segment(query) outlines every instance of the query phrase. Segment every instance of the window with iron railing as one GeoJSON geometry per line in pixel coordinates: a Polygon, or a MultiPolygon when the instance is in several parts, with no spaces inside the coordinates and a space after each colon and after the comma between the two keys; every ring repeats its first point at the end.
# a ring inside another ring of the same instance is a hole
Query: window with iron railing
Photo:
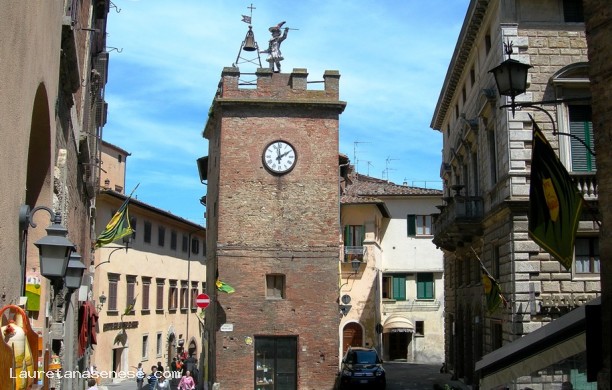
{"type": "Polygon", "coordinates": [[[365,226],[361,225],[345,225],[344,230],[344,261],[349,262],[355,260],[363,261],[365,252],[364,244],[365,234],[365,226]]]}

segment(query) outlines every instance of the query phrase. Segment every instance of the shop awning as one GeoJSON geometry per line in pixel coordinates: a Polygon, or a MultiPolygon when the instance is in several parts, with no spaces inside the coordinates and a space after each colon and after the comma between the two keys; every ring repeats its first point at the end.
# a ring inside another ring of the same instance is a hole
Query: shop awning
{"type": "MultiPolygon", "coordinates": [[[[475,364],[476,371],[480,371],[480,388],[490,389],[508,383],[521,376],[527,376],[536,371],[542,369],[562,360],[586,351],[586,324],[585,305],[574,310],[544,326],[486,355],[475,364]]],[[[588,304],[600,304],[601,299],[597,298],[588,304]]]]}
{"type": "Polygon", "coordinates": [[[414,326],[412,322],[406,318],[402,316],[391,316],[383,323],[383,333],[410,332],[414,332],[414,326]]]}

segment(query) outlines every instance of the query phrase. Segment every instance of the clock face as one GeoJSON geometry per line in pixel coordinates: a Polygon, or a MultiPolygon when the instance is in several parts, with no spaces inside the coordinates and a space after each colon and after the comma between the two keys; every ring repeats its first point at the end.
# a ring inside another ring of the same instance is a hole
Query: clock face
{"type": "Polygon", "coordinates": [[[269,144],[265,149],[263,155],[263,163],[266,168],[273,173],[278,174],[284,174],[292,170],[296,164],[297,156],[295,150],[292,145],[284,141],[278,140],[269,144]]]}

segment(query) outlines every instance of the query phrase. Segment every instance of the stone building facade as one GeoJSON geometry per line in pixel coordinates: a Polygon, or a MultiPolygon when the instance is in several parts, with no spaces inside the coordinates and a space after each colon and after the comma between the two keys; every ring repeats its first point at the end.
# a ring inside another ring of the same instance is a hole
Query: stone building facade
{"type": "MultiPolygon", "coordinates": [[[[474,364],[485,355],[546,325],[578,306],[598,296],[600,291],[598,236],[596,161],[585,149],[571,142],[569,137],[554,135],[551,120],[542,112],[528,108],[513,112],[500,106],[510,102],[499,96],[490,70],[505,60],[504,43],[512,42],[514,59],[530,65],[527,91],[515,99],[520,102],[588,97],[589,90],[587,49],[581,2],[554,0],[532,1],[471,1],[463,25],[430,126],[443,134],[441,176],[444,181],[445,207],[434,223],[434,242],[445,251],[446,363],[455,376],[476,387],[480,383],[474,364]],[[527,235],[531,153],[532,125],[528,113],[533,116],[575,181],[587,204],[580,221],[573,266],[568,270],[532,241],[527,235]],[[482,266],[497,279],[508,304],[488,313],[484,305],[484,290],[481,280],[482,266]]],[[[588,129],[592,122],[588,100],[545,105],[559,132],[572,133],[576,124],[588,129]]],[[[529,383],[533,387],[560,380],[581,381],[580,374],[565,372],[554,378],[551,370],[534,366],[533,371],[502,385],[522,387],[529,383]]],[[[585,136],[587,143],[593,142],[592,126],[585,136]]]]}
{"type": "MultiPolygon", "coordinates": [[[[601,173],[612,171],[609,143],[612,119],[612,43],[609,38],[612,34],[612,4],[604,0],[583,0],[589,54],[591,89],[593,100],[593,126],[596,130],[595,137],[599,171],[598,180],[600,190],[599,195],[599,201],[602,206],[602,219],[604,225],[609,225],[611,220],[610,208],[604,205],[612,205],[612,177],[601,173]]],[[[603,266],[602,273],[602,312],[604,317],[602,323],[602,329],[610,329],[612,325],[612,268],[603,266]]],[[[612,359],[612,337],[610,332],[604,332],[603,339],[602,366],[600,372],[598,383],[600,389],[610,389],[612,385],[610,380],[612,359]]],[[[612,233],[608,228],[601,231],[600,249],[603,263],[609,264],[612,251],[612,233]]]]}
{"type": "Polygon", "coordinates": [[[207,227],[208,291],[213,303],[207,310],[205,343],[209,346],[206,360],[209,389],[216,384],[224,389],[266,388],[307,389],[332,389],[338,369],[338,260],[339,256],[338,121],[346,103],[339,101],[339,72],[325,71],[323,90],[307,89],[307,70],[295,69],[290,73],[274,73],[267,69],[257,69],[257,88],[242,88],[239,84],[239,68],[224,68],[203,136],[209,140],[206,205],[207,227]],[[216,290],[213,281],[218,280],[236,289],[232,294],[216,290]],[[287,165],[279,168],[275,162],[288,161],[287,165]]]}
{"type": "MultiPolygon", "coordinates": [[[[2,199],[0,209],[8,222],[0,236],[0,251],[3,261],[3,272],[0,278],[0,306],[21,303],[26,280],[38,280],[42,282],[38,309],[27,310],[33,326],[43,339],[39,362],[56,354],[64,370],[81,370],[89,365],[89,351],[79,352],[77,344],[77,310],[88,301],[87,286],[79,293],[68,295],[66,289],[52,291],[49,282],[40,275],[38,249],[32,244],[45,235],[45,228],[50,225],[49,212],[37,211],[32,217],[36,226],[19,227],[19,212],[22,205],[28,205],[31,211],[42,205],[62,215],[62,223],[68,230],[68,238],[86,263],[90,260],[92,221],[88,213],[94,202],[97,180],[97,140],[104,123],[104,88],[106,80],[106,23],[109,7],[109,0],[54,0],[50,1],[9,2],[4,4],[0,19],[0,118],[0,194],[2,199]],[[46,309],[52,300],[54,309],[48,318],[46,309]]],[[[75,378],[50,383],[57,388],[81,388],[83,383],[75,378]]]]}

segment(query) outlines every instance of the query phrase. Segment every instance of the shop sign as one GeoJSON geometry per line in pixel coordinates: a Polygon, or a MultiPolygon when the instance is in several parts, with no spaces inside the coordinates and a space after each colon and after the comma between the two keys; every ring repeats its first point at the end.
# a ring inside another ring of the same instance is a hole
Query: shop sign
{"type": "Polygon", "coordinates": [[[103,326],[103,331],[114,330],[126,329],[130,329],[137,328],[138,326],[138,321],[131,321],[129,322],[125,322],[105,323],[103,326]]]}
{"type": "Polygon", "coordinates": [[[595,294],[557,294],[553,295],[542,295],[541,298],[543,307],[572,307],[581,306],[597,297],[595,294]]]}

